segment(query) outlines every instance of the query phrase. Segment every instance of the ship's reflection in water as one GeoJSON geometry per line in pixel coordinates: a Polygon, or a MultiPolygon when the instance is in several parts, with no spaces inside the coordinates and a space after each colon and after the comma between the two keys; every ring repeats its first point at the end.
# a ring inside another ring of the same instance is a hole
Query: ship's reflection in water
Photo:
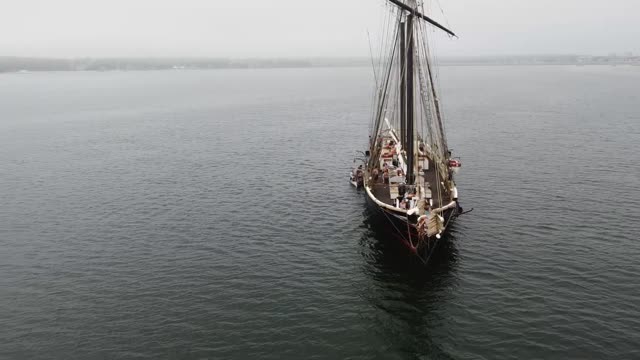
{"type": "Polygon", "coordinates": [[[386,345],[382,348],[390,351],[386,354],[395,354],[401,357],[419,357],[425,354],[431,354],[438,358],[450,358],[446,349],[441,348],[442,338],[447,335],[447,305],[451,299],[456,283],[456,269],[458,262],[458,254],[455,244],[455,225],[450,228],[450,232],[441,240],[427,265],[414,255],[401,243],[397,231],[390,226],[384,217],[373,209],[368,208],[365,212],[364,221],[366,229],[361,238],[364,271],[372,281],[362,295],[373,306],[372,329],[380,339],[385,339],[386,345]]]}

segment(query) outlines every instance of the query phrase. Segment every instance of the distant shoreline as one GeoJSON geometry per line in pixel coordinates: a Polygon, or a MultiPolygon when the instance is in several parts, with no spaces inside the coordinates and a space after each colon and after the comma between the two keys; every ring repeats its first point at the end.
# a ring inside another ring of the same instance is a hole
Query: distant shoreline
{"type": "MultiPolygon", "coordinates": [[[[213,69],[257,69],[290,68],[345,67],[370,67],[372,63],[371,58],[317,58],[295,59],[278,58],[270,59],[233,59],[211,58],[84,58],[64,59],[54,58],[8,57],[0,57],[0,73],[30,72],[41,71],[130,71],[153,70],[190,70],[213,69]]],[[[551,65],[640,65],[640,56],[629,55],[622,56],[542,55],[518,56],[452,57],[443,57],[438,59],[438,64],[442,66],[464,66],[551,65]]]]}

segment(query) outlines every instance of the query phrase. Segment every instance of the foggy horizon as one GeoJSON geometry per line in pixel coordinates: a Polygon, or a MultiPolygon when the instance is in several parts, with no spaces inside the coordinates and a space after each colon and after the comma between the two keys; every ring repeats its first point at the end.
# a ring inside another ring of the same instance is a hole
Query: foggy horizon
{"type": "MultiPolygon", "coordinates": [[[[130,56],[116,55],[92,56],[46,56],[48,55],[27,56],[8,54],[1,54],[0,58],[5,58],[55,60],[107,59],[140,60],[234,60],[242,61],[247,60],[346,60],[371,61],[371,57],[367,55],[357,55],[353,56],[343,55],[329,56],[331,55],[309,56],[247,56],[243,57],[221,56],[189,56],[175,55],[161,56],[163,55],[153,56],[134,55],[130,56]]],[[[533,58],[538,57],[542,58],[546,57],[551,58],[555,57],[559,58],[568,57],[606,57],[610,56],[623,57],[630,55],[634,57],[640,56],[639,52],[625,51],[620,52],[615,52],[599,54],[552,53],[492,54],[438,55],[440,59],[467,59],[514,58],[533,58]]],[[[379,57],[373,57],[376,61],[380,59],[379,57]]]]}
{"type": "MultiPolygon", "coordinates": [[[[386,0],[367,0],[308,2],[277,0],[268,3],[252,0],[242,2],[191,0],[181,2],[141,0],[133,4],[120,0],[92,3],[76,0],[64,0],[53,3],[35,0],[6,4],[0,16],[0,32],[10,35],[0,39],[0,56],[55,58],[203,58],[259,59],[278,58],[294,59],[305,58],[370,58],[369,35],[374,50],[380,47],[376,36],[382,32],[389,5],[386,0]]],[[[457,33],[459,38],[450,38],[434,30],[430,35],[437,55],[445,57],[574,55],[600,56],[612,54],[640,53],[640,45],[636,40],[640,35],[635,19],[640,5],[629,0],[615,0],[605,3],[585,4],[576,0],[511,2],[488,0],[481,3],[468,0],[449,1],[442,0],[425,2],[428,14],[457,33]]]]}

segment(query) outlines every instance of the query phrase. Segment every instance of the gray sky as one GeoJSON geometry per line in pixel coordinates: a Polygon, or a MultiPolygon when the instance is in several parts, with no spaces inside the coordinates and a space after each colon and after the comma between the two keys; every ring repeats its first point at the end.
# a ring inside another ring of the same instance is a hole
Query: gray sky
{"type": "MultiPolygon", "coordinates": [[[[374,36],[381,31],[386,0],[99,0],[2,0],[0,9],[0,55],[73,57],[80,56],[210,56],[214,57],[369,56],[367,29],[374,36]]],[[[427,0],[433,17],[449,25],[461,38],[452,39],[435,34],[438,55],[570,54],[601,54],[631,51],[640,54],[640,0],[427,0]]]]}

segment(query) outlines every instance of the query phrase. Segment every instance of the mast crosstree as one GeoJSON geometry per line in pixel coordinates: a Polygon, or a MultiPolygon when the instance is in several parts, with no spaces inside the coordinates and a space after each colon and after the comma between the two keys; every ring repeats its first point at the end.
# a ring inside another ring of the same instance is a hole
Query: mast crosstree
{"type": "MultiPolygon", "coordinates": [[[[432,25],[442,30],[453,37],[457,37],[457,35],[453,32],[429,17],[417,11],[416,7],[409,6],[398,0],[387,0],[396,5],[400,8],[404,10],[409,12],[410,14],[420,18],[426,21],[432,25]]],[[[415,2],[415,0],[412,1],[415,2]]]]}

